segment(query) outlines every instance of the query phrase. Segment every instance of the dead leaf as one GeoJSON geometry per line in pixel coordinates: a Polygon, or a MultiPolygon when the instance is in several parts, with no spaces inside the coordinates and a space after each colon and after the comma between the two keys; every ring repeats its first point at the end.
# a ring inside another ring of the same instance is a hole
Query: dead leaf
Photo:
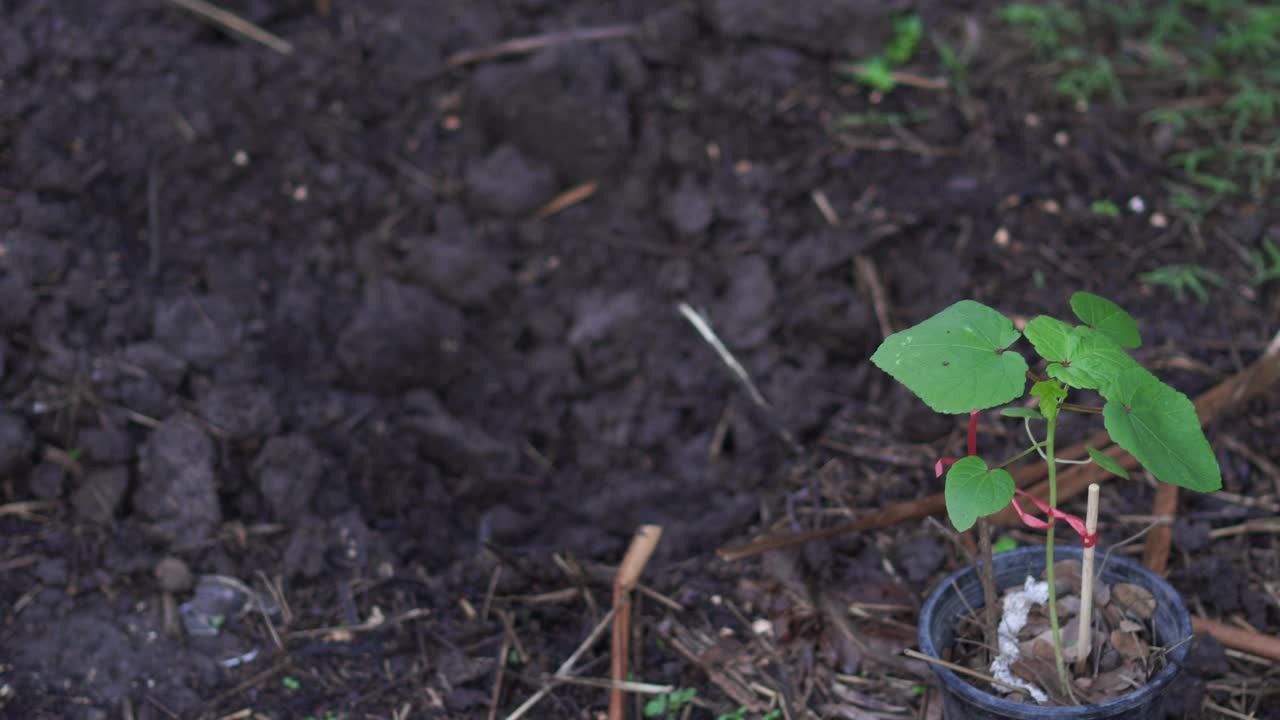
{"type": "Polygon", "coordinates": [[[1107,605],[1110,601],[1111,597],[1111,585],[1100,582],[1096,582],[1094,588],[1094,601],[1095,607],[1099,607],[1107,605]]]}
{"type": "Polygon", "coordinates": [[[1078,593],[1080,588],[1081,564],[1079,560],[1073,559],[1066,559],[1054,563],[1055,583],[1058,594],[1074,592],[1078,593]]]}
{"type": "Polygon", "coordinates": [[[1129,583],[1117,583],[1112,590],[1112,604],[1117,605],[1130,617],[1141,620],[1149,620],[1153,615],[1156,605],[1155,599],[1149,591],[1137,585],[1129,583]]]}
{"type": "Polygon", "coordinates": [[[1081,607],[1081,600],[1078,594],[1070,594],[1059,597],[1057,604],[1058,613],[1060,618],[1065,617],[1070,617],[1078,615],[1081,607]]]}
{"type": "Polygon", "coordinates": [[[1125,618],[1120,623],[1117,629],[1122,632],[1130,633],[1134,633],[1142,631],[1146,627],[1142,624],[1131,619],[1125,618]]]}
{"type": "Polygon", "coordinates": [[[1149,654],[1147,644],[1134,633],[1115,630],[1110,635],[1110,641],[1115,650],[1126,658],[1133,660],[1146,658],[1149,654]]]}

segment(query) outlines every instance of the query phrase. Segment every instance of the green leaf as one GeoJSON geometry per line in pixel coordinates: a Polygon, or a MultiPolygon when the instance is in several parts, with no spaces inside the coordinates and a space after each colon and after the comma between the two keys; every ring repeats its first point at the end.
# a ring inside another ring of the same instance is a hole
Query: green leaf
{"type": "Polygon", "coordinates": [[[1010,536],[1006,535],[1000,538],[993,543],[992,548],[993,554],[1011,551],[1017,548],[1018,546],[1017,540],[1010,536]]]}
{"type": "Polygon", "coordinates": [[[1088,447],[1087,451],[1092,460],[1105,470],[1110,473],[1124,479],[1129,479],[1129,474],[1117,461],[1110,456],[1092,447],[1088,447]]]}
{"type": "Polygon", "coordinates": [[[857,80],[878,91],[885,93],[892,91],[897,83],[889,66],[883,58],[877,56],[869,59],[860,65],[854,73],[857,80]]]}
{"type": "Polygon", "coordinates": [[[967,456],[953,464],[947,474],[944,494],[948,514],[954,527],[959,531],[964,531],[972,527],[977,518],[993,514],[1003,509],[1013,498],[1015,483],[1010,473],[1002,469],[989,470],[984,460],[977,456],[967,456]]]}
{"type": "Polygon", "coordinates": [[[1106,335],[1087,327],[1077,327],[1072,330],[1072,335],[1076,340],[1073,352],[1062,362],[1048,366],[1048,374],[1073,387],[1103,390],[1123,371],[1137,365],[1127,352],[1106,335]]]}
{"type": "Polygon", "coordinates": [[[1028,419],[1044,419],[1043,414],[1034,408],[1022,407],[1008,407],[1000,410],[1001,416],[1028,419]]]}
{"type": "Polygon", "coordinates": [[[1072,387],[1102,390],[1123,370],[1137,365],[1131,358],[1110,336],[1088,327],[1072,327],[1052,317],[1041,315],[1028,322],[1025,331],[1027,337],[1041,356],[1050,362],[1047,373],[1072,387]]]}
{"type": "Polygon", "coordinates": [[[1107,401],[1103,409],[1104,425],[1112,439],[1129,452],[1161,481],[1196,491],[1209,492],[1221,489],[1221,473],[1214,453],[1203,433],[1193,404],[1185,395],[1164,383],[1141,367],[1133,367],[1120,374],[1104,395],[1107,401]]]}
{"type": "Polygon", "coordinates": [[[1030,391],[1031,395],[1040,398],[1039,409],[1046,418],[1055,418],[1059,411],[1059,406],[1068,394],[1061,382],[1054,380],[1036,382],[1030,391]]]}
{"type": "Polygon", "coordinates": [[[1070,302],[1073,312],[1083,323],[1113,340],[1123,348],[1137,348],[1142,344],[1136,321],[1125,311],[1112,301],[1089,292],[1077,292],[1072,295],[1070,302]]]}
{"type": "Polygon", "coordinates": [[[907,387],[937,412],[956,414],[985,409],[1008,402],[1022,394],[1025,387],[1026,362],[1020,354],[1004,350],[1020,336],[1010,320],[995,310],[972,300],[962,300],[917,325],[887,337],[871,358],[872,362],[907,387]]]}
{"type": "Polygon", "coordinates": [[[1027,338],[1032,344],[1039,355],[1047,360],[1054,361],[1060,361],[1070,355],[1074,350],[1079,339],[1072,337],[1072,327],[1063,322],[1050,316],[1041,315],[1034,318],[1026,324],[1024,331],[1027,338]]]}

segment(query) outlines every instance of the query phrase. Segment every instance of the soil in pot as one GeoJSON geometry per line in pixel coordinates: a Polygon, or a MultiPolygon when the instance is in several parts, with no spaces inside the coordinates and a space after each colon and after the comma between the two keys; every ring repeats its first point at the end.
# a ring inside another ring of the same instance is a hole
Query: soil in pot
{"type": "MultiPolygon", "coordinates": [[[[1004,644],[1007,672],[992,669],[991,660],[1001,649],[985,647],[979,614],[983,600],[976,573],[969,567],[945,580],[929,599],[922,614],[921,645],[924,652],[988,676],[996,674],[1007,683],[1003,688],[934,666],[947,691],[946,718],[993,717],[1160,717],[1163,691],[1173,679],[1191,633],[1189,617],[1176,592],[1161,579],[1126,558],[1097,556],[1101,571],[1094,594],[1092,650],[1081,673],[1073,672],[1072,686],[1065,691],[1058,682],[1047,609],[1042,600],[1048,589],[1043,580],[1044,548],[1027,548],[998,555],[995,562],[997,586],[1003,589],[999,614],[1014,622],[1004,644]],[[1006,614],[1006,604],[1011,610],[1025,604],[1025,622],[1018,622],[1017,612],[1006,614]],[[1009,692],[1009,684],[1026,688],[1009,692]]],[[[1079,548],[1059,548],[1057,554],[1058,610],[1069,668],[1074,667],[1074,643],[1079,621],[1079,548]]]]}

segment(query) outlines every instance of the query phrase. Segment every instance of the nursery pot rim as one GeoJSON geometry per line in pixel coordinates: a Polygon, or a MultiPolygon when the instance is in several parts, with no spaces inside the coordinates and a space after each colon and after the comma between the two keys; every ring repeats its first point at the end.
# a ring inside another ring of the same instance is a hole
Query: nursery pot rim
{"type": "MultiPolygon", "coordinates": [[[[1151,700],[1153,695],[1162,694],[1181,670],[1180,664],[1188,649],[1186,641],[1193,636],[1190,615],[1179,593],[1162,577],[1129,558],[1113,554],[1107,561],[1108,566],[1115,564],[1141,574],[1160,590],[1160,585],[1175,602],[1173,609],[1180,639],[1163,641],[1165,645],[1179,644],[1167,654],[1167,664],[1142,687],[1125,694],[1097,703],[1067,706],[1054,706],[1012,701],[975,687],[948,668],[930,662],[931,669],[938,677],[945,692],[955,693],[965,700],[989,711],[1010,713],[1010,717],[1036,717],[1063,718],[1080,717],[1082,713],[1115,712],[1138,707],[1151,700]]],[[[932,616],[946,593],[955,591],[955,585],[964,575],[976,571],[976,565],[968,565],[948,575],[932,590],[920,612],[918,639],[921,651],[931,657],[941,659],[941,654],[935,644],[926,619],[932,616]]],[[[1045,554],[1046,546],[1031,546],[996,554],[994,559],[1045,554]]],[[[1075,546],[1055,547],[1056,559],[1079,558],[1083,549],[1075,546]]]]}

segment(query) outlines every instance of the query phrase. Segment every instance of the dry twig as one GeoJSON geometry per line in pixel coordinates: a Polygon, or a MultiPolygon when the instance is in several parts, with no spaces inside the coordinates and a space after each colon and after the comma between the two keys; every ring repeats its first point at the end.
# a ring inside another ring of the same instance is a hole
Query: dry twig
{"type": "Polygon", "coordinates": [[[644,525],[637,530],[615,576],[613,590],[613,604],[617,614],[613,625],[612,640],[611,677],[616,686],[611,689],[609,716],[611,720],[625,720],[624,689],[616,684],[626,682],[628,669],[631,607],[630,594],[638,583],[639,578],[657,546],[662,534],[662,527],[654,525],[644,525]]]}
{"type": "Polygon", "coordinates": [[[488,47],[468,49],[455,53],[448,58],[447,64],[451,69],[478,62],[507,56],[525,54],[549,47],[576,42],[589,42],[622,39],[635,35],[638,31],[637,26],[627,24],[556,32],[504,41],[488,47]]]}
{"type": "Polygon", "coordinates": [[[166,1],[192,13],[232,33],[261,44],[283,55],[291,55],[294,49],[291,43],[230,12],[217,7],[203,0],[168,0],[166,1]]]}

